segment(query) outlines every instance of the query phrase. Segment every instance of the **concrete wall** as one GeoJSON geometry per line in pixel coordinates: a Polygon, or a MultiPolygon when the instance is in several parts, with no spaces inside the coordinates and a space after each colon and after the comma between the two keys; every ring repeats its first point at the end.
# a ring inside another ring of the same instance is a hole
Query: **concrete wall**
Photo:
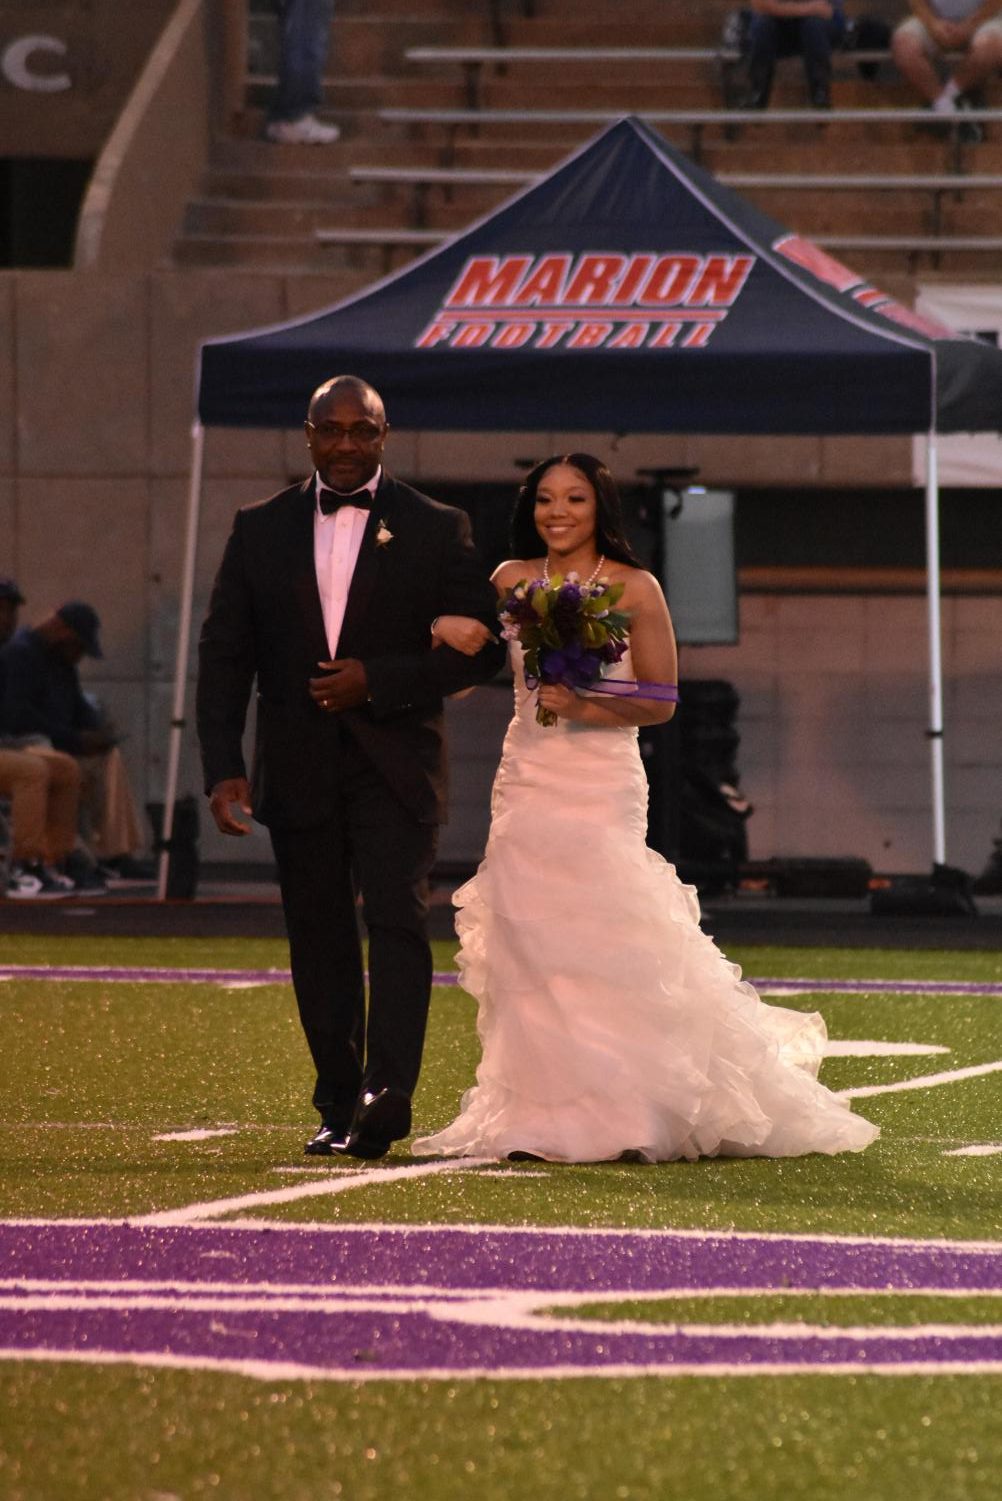
{"type": "MultiPolygon", "coordinates": [[[[265,324],[332,302],[346,291],[344,280],[188,271],[116,276],[53,271],[0,273],[0,573],[15,573],[29,601],[23,615],[29,621],[68,596],[91,600],[105,621],[106,660],[86,667],[89,685],[105,697],[129,737],[125,748],[140,799],[162,796],[188,472],[195,350],[199,339],[265,324]]],[[[921,869],[929,865],[924,616],[920,598],[752,597],[742,599],[742,640],[738,647],[686,651],[685,675],[729,677],[743,696],[739,766],[756,809],[750,829],[754,855],[860,854],[882,868],[921,869]]],[[[1001,810],[1002,752],[996,731],[1002,701],[998,598],[956,598],[946,600],[950,859],[974,869],[985,862],[1001,810]]],[[[643,464],[700,463],[707,484],[817,480],[836,489],[841,484],[908,483],[911,460],[908,440],[627,439],[577,434],[572,444],[601,451],[624,480],[643,464]]],[[[211,431],[208,439],[195,614],[199,621],[234,508],[303,474],[306,458],[302,433],[211,431]]],[[[518,481],[517,457],[563,447],[570,434],[488,435],[394,433],[388,457],[398,474],[428,485],[458,477],[518,481]]],[[[449,708],[458,749],[453,820],[442,846],[446,858],[467,858],[483,840],[490,772],[509,707],[506,690],[493,687],[449,708]]],[[[238,843],[203,834],[205,859],[267,859],[264,838],[238,843]]],[[[190,734],[186,742],[180,789],[198,791],[200,780],[190,734]]]]}
{"type": "Polygon", "coordinates": [[[88,0],[87,4],[68,4],[63,0],[0,0],[0,156],[86,158],[96,156],[114,123],[145,58],[177,0],[88,0]]]}
{"type": "MultiPolygon", "coordinates": [[[[744,596],[740,601],[741,637],[739,646],[684,649],[682,676],[729,678],[741,693],[739,767],[745,792],[756,807],[748,829],[753,859],[776,855],[863,856],[881,871],[928,870],[932,857],[925,600],[918,596],[744,596]]],[[[943,600],[943,629],[948,860],[976,873],[986,863],[1002,812],[1002,747],[997,728],[1002,719],[1002,598],[956,595],[943,600]]]]}

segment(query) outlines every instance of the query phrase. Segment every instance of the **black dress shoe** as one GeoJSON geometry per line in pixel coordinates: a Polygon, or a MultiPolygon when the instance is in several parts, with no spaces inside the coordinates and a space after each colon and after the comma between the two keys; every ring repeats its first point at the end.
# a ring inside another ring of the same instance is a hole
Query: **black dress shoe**
{"type": "Polygon", "coordinates": [[[400,1091],[387,1088],[376,1092],[367,1091],[361,1096],[346,1140],[334,1149],[340,1153],[366,1160],[375,1160],[387,1154],[393,1141],[407,1136],[411,1126],[411,1105],[409,1097],[400,1091]]]}
{"type": "Polygon", "coordinates": [[[344,1142],[348,1134],[348,1126],[342,1122],[323,1122],[311,1140],[306,1143],[304,1150],[307,1155],[329,1156],[334,1154],[336,1148],[344,1142]]]}

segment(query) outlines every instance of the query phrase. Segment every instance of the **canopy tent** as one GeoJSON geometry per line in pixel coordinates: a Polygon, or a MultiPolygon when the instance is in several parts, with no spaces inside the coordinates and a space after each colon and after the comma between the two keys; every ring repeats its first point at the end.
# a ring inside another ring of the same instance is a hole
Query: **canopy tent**
{"type": "Polygon", "coordinates": [[[934,859],[945,860],[943,794],[936,432],[997,429],[1002,421],[1002,351],[923,319],[726,188],[632,117],[615,124],[489,216],[374,287],[329,309],[273,327],[204,343],[200,348],[198,398],[164,826],[167,839],[176,792],[198,520],[203,426],[296,427],[313,388],[338,370],[357,372],[379,389],[395,426],[412,429],[609,431],[618,433],[823,434],[928,433],[927,530],[934,859]]]}

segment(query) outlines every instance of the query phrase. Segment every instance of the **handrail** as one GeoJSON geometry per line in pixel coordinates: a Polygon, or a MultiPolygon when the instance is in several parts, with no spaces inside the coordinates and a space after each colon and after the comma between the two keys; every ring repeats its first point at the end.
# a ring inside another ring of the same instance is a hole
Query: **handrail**
{"type": "Polygon", "coordinates": [[[207,155],[209,139],[210,80],[204,33],[204,0],[180,0],[151,53],[101,153],[83,201],[78,222],[73,263],[75,269],[123,272],[148,269],[167,251],[187,199],[207,155]]]}
{"type": "MultiPolygon", "coordinates": [[[[852,174],[841,176],[828,174],[741,172],[717,174],[719,183],[737,190],[796,191],[927,192],[931,194],[931,233],[937,237],[941,234],[943,198],[951,194],[958,198],[968,191],[1002,191],[1002,174],[963,174],[958,170],[948,173],[912,174],[852,174]]],[[[545,174],[514,169],[427,167],[357,166],[349,168],[349,177],[355,183],[380,183],[412,187],[411,211],[414,228],[426,229],[428,191],[435,186],[448,190],[454,187],[528,187],[543,180],[545,174]]]]}
{"type": "MultiPolygon", "coordinates": [[[[960,196],[967,191],[1002,191],[1002,174],[964,174],[956,171],[949,173],[911,174],[853,174],[842,176],[826,174],[742,172],[716,174],[718,182],[735,190],[800,191],[922,192],[932,194],[932,233],[940,233],[943,198],[948,195],[960,196]]],[[[528,187],[543,180],[545,173],[499,168],[355,166],[348,169],[351,181],[411,187],[411,215],[414,228],[423,229],[427,225],[429,191],[436,187],[448,190],[465,187],[528,187]]]]}
{"type": "MultiPolygon", "coordinates": [[[[456,63],[464,69],[467,101],[470,108],[480,108],[481,69],[487,64],[504,67],[511,63],[568,62],[714,62],[721,69],[740,61],[741,53],[729,48],[640,46],[634,47],[578,46],[500,46],[484,47],[416,46],[405,50],[405,58],[412,63],[456,63]]],[[[886,48],[834,52],[833,62],[844,58],[854,63],[879,63],[890,59],[892,53],[886,48]]]]}
{"type": "Polygon", "coordinates": [[[510,61],[609,60],[711,60],[721,55],[721,49],[646,46],[642,47],[614,47],[594,46],[542,47],[531,46],[487,47],[416,46],[405,50],[404,57],[411,62],[494,62],[502,64],[510,61]]]}
{"type": "MultiPolygon", "coordinates": [[[[841,109],[755,109],[735,108],[635,111],[637,117],[654,126],[679,126],[690,131],[689,153],[697,163],[701,160],[703,134],[708,127],[720,127],[729,132],[746,124],[773,129],[779,126],[812,126],[820,130],[835,125],[910,124],[942,129],[947,132],[958,168],[966,130],[972,123],[997,123],[1002,121],[1002,109],[969,109],[946,116],[931,115],[927,108],[886,107],[841,109]]],[[[378,110],[378,117],[384,124],[448,126],[450,133],[445,150],[448,158],[455,146],[455,132],[466,125],[476,132],[487,125],[613,125],[625,118],[623,109],[481,109],[390,107],[378,110]]]]}
{"type": "MultiPolygon", "coordinates": [[[[926,107],[887,107],[882,108],[804,109],[732,109],[644,110],[636,112],[638,118],[654,123],[705,125],[710,124],[805,124],[826,125],[832,123],[913,123],[949,127],[971,122],[989,123],[1002,121],[1002,108],[969,109],[946,116],[933,115],[926,107]]],[[[611,124],[623,119],[626,112],[621,109],[529,109],[509,108],[474,110],[456,108],[386,107],[378,111],[379,118],[389,123],[435,123],[481,125],[487,123],[578,123],[611,124]]]]}
{"type": "Polygon", "coordinates": [[[1002,174],[966,174],[959,172],[916,174],[855,174],[843,175],[736,172],[719,174],[717,180],[735,188],[771,188],[797,190],[861,190],[892,191],[896,190],[965,191],[971,189],[1002,189],[1002,174]]]}
{"type": "MultiPolygon", "coordinates": [[[[1002,248],[1002,236],[838,234],[811,234],[812,242],[827,248],[885,250],[921,253],[941,253],[954,250],[999,252],[1002,248]]],[[[363,228],[316,228],[313,238],[320,243],[371,246],[411,245],[434,246],[454,237],[456,230],[372,226],[363,228]]]]}
{"type": "MultiPolygon", "coordinates": [[[[735,188],[768,187],[796,190],[802,189],[947,190],[990,189],[1002,188],[1002,174],[927,173],[897,174],[888,173],[839,175],[768,172],[716,173],[718,182],[735,188]]],[[[357,182],[414,183],[424,182],[441,185],[527,185],[543,180],[544,173],[502,168],[469,168],[422,166],[375,166],[350,166],[349,177],[357,182]]]]}
{"type": "MultiPolygon", "coordinates": [[[[635,47],[579,46],[555,47],[535,46],[485,47],[417,46],[405,50],[405,59],[417,62],[440,61],[481,61],[485,62],[583,60],[712,60],[720,57],[736,60],[740,55],[736,50],[720,47],[683,47],[645,46],[635,47]]],[[[876,61],[890,59],[889,48],[838,52],[832,55],[852,61],[876,61]]]]}

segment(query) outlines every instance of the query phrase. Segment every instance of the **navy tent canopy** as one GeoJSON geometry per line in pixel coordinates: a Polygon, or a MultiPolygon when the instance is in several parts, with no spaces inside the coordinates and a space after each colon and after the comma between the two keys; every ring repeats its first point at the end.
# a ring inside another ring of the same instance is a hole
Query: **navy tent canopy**
{"type": "Polygon", "coordinates": [[[276,327],[205,342],[200,349],[199,416],[205,426],[298,427],[310,390],[335,372],[356,372],[379,388],[394,426],[413,429],[740,433],[899,433],[996,429],[1002,420],[1002,351],[924,320],[813,245],[761,213],[635,119],[623,119],[478,224],[370,289],[331,308],[276,327]]]}

